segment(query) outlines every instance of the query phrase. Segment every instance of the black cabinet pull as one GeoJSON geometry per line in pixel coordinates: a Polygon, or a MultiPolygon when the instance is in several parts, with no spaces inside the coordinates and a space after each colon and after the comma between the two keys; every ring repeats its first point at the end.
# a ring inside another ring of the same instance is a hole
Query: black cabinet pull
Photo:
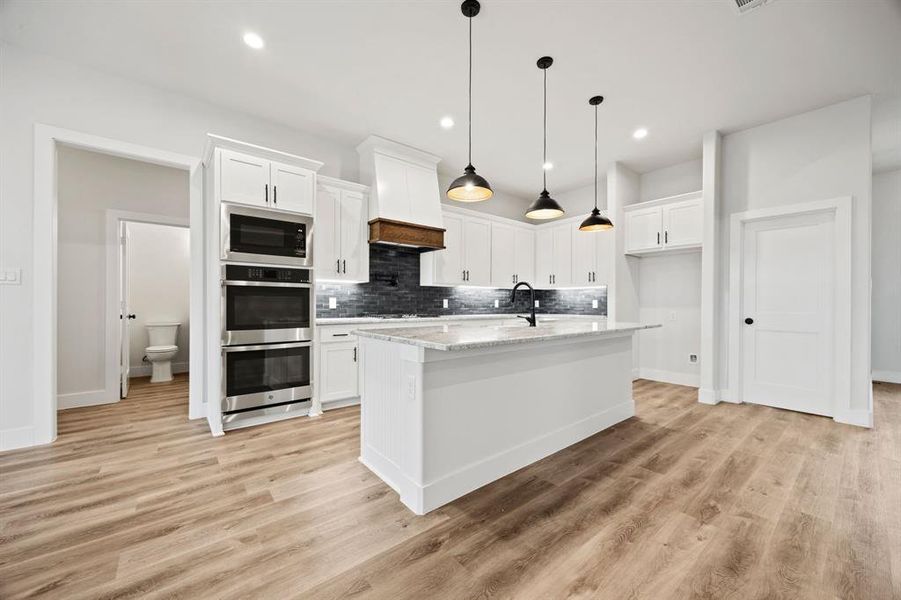
{"type": "Polygon", "coordinates": [[[668,231],[665,231],[664,236],[664,243],[668,243],[668,231]]]}
{"type": "Polygon", "coordinates": [[[269,204],[268,184],[264,184],[265,203],[269,204]]]}
{"type": "Polygon", "coordinates": [[[273,202],[276,206],[277,204],[277,186],[274,185],[273,188],[273,202]]]}
{"type": "Polygon", "coordinates": [[[345,275],[346,273],[346,260],[342,259],[342,270],[345,275]]]}
{"type": "Polygon", "coordinates": [[[331,337],[346,337],[350,335],[347,333],[335,333],[331,335],[333,336],[331,337]]]}
{"type": "Polygon", "coordinates": [[[354,347],[353,352],[353,361],[356,362],[357,362],[357,347],[354,347]]]}
{"type": "Polygon", "coordinates": [[[659,246],[660,242],[660,232],[657,232],[657,243],[659,246]]]}
{"type": "Polygon", "coordinates": [[[339,273],[340,273],[340,259],[337,259],[336,262],[336,272],[339,273]]]}

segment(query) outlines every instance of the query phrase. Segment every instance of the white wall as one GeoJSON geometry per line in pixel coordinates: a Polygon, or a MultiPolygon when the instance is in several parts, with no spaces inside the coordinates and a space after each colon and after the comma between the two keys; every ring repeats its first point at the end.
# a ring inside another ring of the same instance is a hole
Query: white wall
{"type": "Polygon", "coordinates": [[[323,174],[356,180],[359,160],[352,143],[342,145],[274,123],[152,87],[32,53],[3,44],[0,48],[0,107],[0,242],[0,264],[5,268],[22,268],[23,284],[18,286],[0,286],[0,449],[33,444],[35,398],[32,392],[33,365],[32,246],[34,124],[38,122],[200,158],[208,131],[324,161],[323,174]]]}
{"type": "Polygon", "coordinates": [[[640,201],[647,201],[702,190],[702,159],[696,159],[641,174],[640,189],[640,201]]]}
{"type": "Polygon", "coordinates": [[[188,218],[188,174],[184,171],[62,146],[58,153],[58,391],[62,405],[75,405],[85,403],[77,401],[78,395],[95,393],[104,389],[106,322],[106,212],[111,209],[188,218]]]}
{"type": "Polygon", "coordinates": [[[190,275],[190,232],[188,228],[145,223],[128,223],[128,287],[129,309],[137,317],[131,322],[130,337],[130,364],[132,377],[150,375],[151,368],[150,363],[142,363],[149,342],[146,324],[154,322],[181,322],[177,336],[178,353],[173,360],[173,371],[186,372],[188,366],[190,275]]]}
{"type": "MultiPolygon", "coordinates": [[[[723,318],[720,347],[723,352],[728,348],[729,258],[729,224],[732,214],[743,211],[849,196],[853,196],[852,267],[852,334],[851,345],[852,365],[850,410],[865,411],[869,404],[870,386],[870,265],[871,190],[870,97],[861,97],[746,130],[725,135],[722,142],[722,217],[720,225],[725,276],[719,293],[723,318]]],[[[728,381],[726,360],[721,363],[721,381],[728,381]]]]}
{"type": "Polygon", "coordinates": [[[872,251],[873,289],[872,308],[872,367],[874,379],[901,383],[901,234],[901,169],[875,174],[873,178],[873,228],[872,251]]]}

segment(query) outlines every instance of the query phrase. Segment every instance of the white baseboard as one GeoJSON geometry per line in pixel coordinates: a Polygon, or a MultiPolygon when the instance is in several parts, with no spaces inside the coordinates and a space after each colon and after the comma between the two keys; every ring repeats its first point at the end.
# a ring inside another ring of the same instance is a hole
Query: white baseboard
{"type": "Polygon", "coordinates": [[[421,485],[407,477],[397,465],[370,446],[364,444],[359,460],[390,486],[399,493],[402,502],[416,514],[424,514],[470,492],[565,448],[635,415],[634,403],[630,400],[580,420],[468,465],[436,480],[421,485]]]}
{"type": "Polygon", "coordinates": [[[834,421],[841,423],[867,428],[873,428],[873,415],[872,411],[861,409],[845,409],[836,411],[833,416],[834,421]]]}
{"type": "MultiPolygon", "coordinates": [[[[149,377],[152,373],[152,365],[146,363],[134,366],[130,368],[129,378],[142,377],[149,377]]],[[[176,374],[188,372],[189,368],[189,362],[180,362],[178,363],[172,363],[172,370],[173,374],[176,374]]]]}
{"type": "Polygon", "coordinates": [[[73,393],[63,394],[58,395],[57,408],[59,410],[114,403],[119,401],[118,393],[109,394],[104,389],[73,393]]]}
{"type": "Polygon", "coordinates": [[[699,387],[700,383],[700,376],[696,374],[678,372],[640,367],[639,372],[640,378],[655,381],[693,387],[699,387]]]}
{"type": "Polygon", "coordinates": [[[360,396],[330,401],[323,401],[321,406],[323,411],[326,411],[360,404],[360,396]]]}
{"type": "Polygon", "coordinates": [[[30,426],[0,430],[0,451],[19,449],[37,445],[34,439],[34,428],[30,426]]]}
{"type": "Polygon", "coordinates": [[[718,390],[711,389],[705,388],[699,388],[698,395],[698,401],[703,404],[714,405],[718,404],[721,400],[718,390]]]}
{"type": "Polygon", "coordinates": [[[901,384],[901,371],[875,370],[872,373],[872,380],[875,381],[891,383],[901,384]]]}
{"type": "Polygon", "coordinates": [[[641,378],[640,373],[640,369],[636,367],[632,369],[632,380],[634,381],[641,378]]]}

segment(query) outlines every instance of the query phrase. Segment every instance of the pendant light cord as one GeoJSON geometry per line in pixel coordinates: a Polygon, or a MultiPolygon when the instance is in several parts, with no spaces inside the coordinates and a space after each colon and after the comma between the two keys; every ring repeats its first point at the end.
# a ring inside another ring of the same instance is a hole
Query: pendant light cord
{"type": "Polygon", "coordinates": [[[544,79],[543,88],[544,101],[543,118],[543,162],[542,166],[543,178],[543,188],[545,192],[547,187],[546,182],[547,168],[546,170],[547,158],[547,68],[543,68],[544,79]]]}
{"type": "Polygon", "coordinates": [[[595,161],[594,170],[594,207],[597,211],[598,199],[598,105],[595,103],[595,134],[594,163],[595,161]]]}
{"type": "Polygon", "coordinates": [[[472,142],[472,17],[469,17],[469,63],[468,67],[469,79],[468,104],[468,136],[469,140],[468,145],[468,165],[472,164],[471,156],[472,142]]]}

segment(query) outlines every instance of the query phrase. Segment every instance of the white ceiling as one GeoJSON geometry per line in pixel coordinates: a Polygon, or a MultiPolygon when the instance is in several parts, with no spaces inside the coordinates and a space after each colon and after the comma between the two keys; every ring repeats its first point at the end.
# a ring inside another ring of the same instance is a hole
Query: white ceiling
{"type": "MultiPolygon", "coordinates": [[[[901,0],[776,1],[740,17],[727,1],[483,1],[482,13],[475,19],[474,164],[496,187],[531,198],[541,187],[541,75],[534,60],[547,53],[556,59],[549,73],[549,157],[557,166],[548,178],[551,192],[583,185],[592,178],[593,118],[587,99],[596,93],[606,96],[600,115],[602,164],[617,159],[642,172],[700,156],[701,135],[708,130],[734,131],[863,94],[901,96],[901,0]],[[631,138],[632,130],[645,125],[651,134],[640,143],[631,138]]],[[[8,42],[193,96],[352,144],[375,132],[443,156],[445,172],[459,171],[466,162],[466,22],[456,1],[171,2],[134,0],[129,2],[3,2],[2,36],[8,42]],[[246,30],[257,31],[267,43],[263,51],[250,50],[240,39],[246,30]],[[437,123],[447,113],[455,118],[458,126],[446,132],[437,123]]]]}

